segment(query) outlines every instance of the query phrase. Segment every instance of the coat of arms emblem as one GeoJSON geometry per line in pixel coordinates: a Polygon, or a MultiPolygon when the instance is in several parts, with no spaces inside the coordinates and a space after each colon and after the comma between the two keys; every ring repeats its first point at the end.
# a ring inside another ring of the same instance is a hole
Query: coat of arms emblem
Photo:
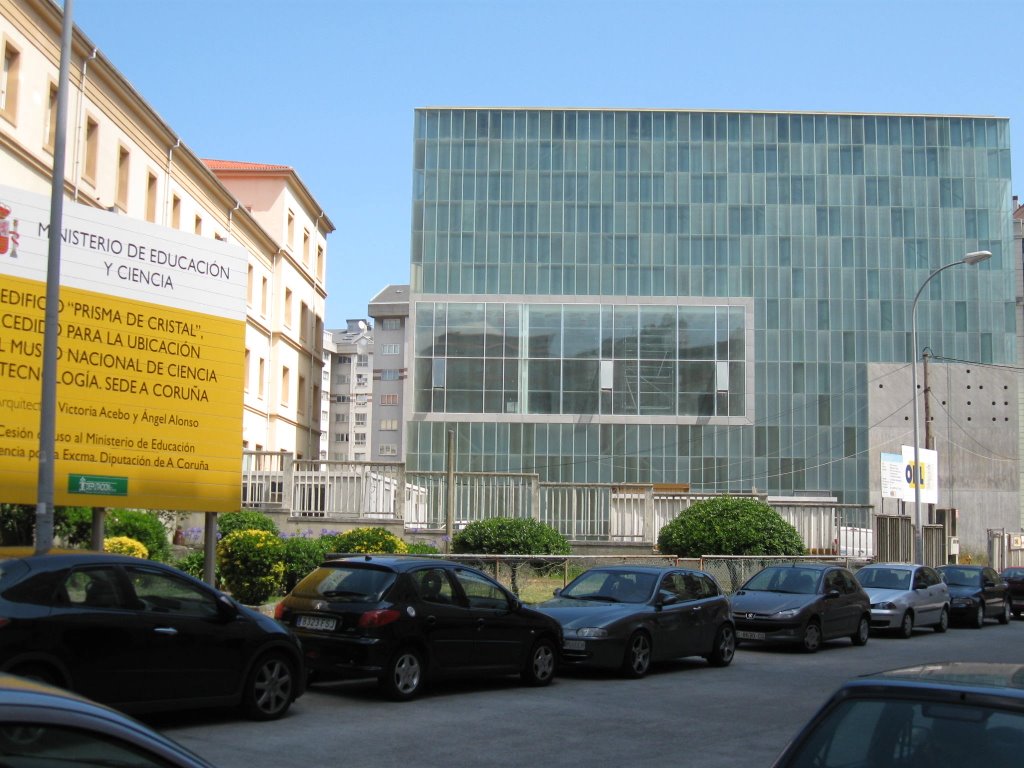
{"type": "Polygon", "coordinates": [[[17,219],[11,219],[12,207],[8,204],[0,200],[0,256],[7,255],[13,258],[17,257],[18,234],[17,229],[17,219]]]}

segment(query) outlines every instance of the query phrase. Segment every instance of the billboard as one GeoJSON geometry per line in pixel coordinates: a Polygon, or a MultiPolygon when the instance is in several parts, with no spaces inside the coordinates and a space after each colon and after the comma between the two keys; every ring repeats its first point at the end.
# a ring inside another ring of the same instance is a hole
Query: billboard
{"type": "MultiPolygon", "coordinates": [[[[937,451],[928,449],[918,448],[918,454],[920,465],[918,475],[920,479],[920,500],[922,504],[938,504],[938,479],[937,451]]],[[[914,446],[902,446],[902,453],[904,469],[903,500],[909,502],[915,502],[914,446]]]]}
{"type": "MultiPolygon", "coordinates": [[[[138,507],[206,511],[231,511],[240,505],[247,253],[240,247],[65,201],[62,226],[61,277],[58,344],[54,498],[57,505],[138,507]]],[[[41,382],[49,226],[49,198],[0,185],[0,502],[32,504],[37,498],[41,382]]]]}

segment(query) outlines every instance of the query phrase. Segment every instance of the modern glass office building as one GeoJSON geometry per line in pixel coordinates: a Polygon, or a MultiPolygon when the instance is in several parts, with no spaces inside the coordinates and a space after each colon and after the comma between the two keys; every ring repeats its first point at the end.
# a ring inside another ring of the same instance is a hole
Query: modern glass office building
{"type": "Polygon", "coordinates": [[[412,244],[413,395],[407,409],[407,464],[413,470],[443,470],[447,431],[455,430],[458,471],[538,472],[544,480],[580,483],[676,483],[711,492],[758,490],[780,496],[821,491],[853,504],[866,500],[871,450],[868,363],[910,363],[911,301],[931,271],[979,249],[993,252],[981,266],[952,268],[930,283],[918,306],[919,342],[949,359],[1013,365],[1016,345],[1008,121],[989,117],[633,110],[443,109],[416,112],[412,244]]]}

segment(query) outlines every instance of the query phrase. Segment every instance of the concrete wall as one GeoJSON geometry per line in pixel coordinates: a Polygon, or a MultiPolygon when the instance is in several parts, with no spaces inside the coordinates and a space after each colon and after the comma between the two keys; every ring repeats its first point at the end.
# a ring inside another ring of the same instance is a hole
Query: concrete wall
{"type": "MultiPolygon", "coordinates": [[[[931,446],[926,441],[924,364],[918,370],[920,448],[931,447],[938,452],[938,507],[959,509],[958,530],[962,552],[980,553],[986,551],[988,529],[1020,530],[1019,420],[1017,371],[1009,368],[928,361],[927,368],[931,446]]],[[[902,445],[913,446],[913,415],[911,393],[911,368],[904,364],[870,364],[867,368],[869,447],[871,502],[879,513],[898,513],[899,501],[880,498],[880,456],[882,452],[901,453],[902,445]]],[[[904,505],[905,513],[914,515],[913,502],[904,505]]],[[[923,507],[926,523],[927,507],[923,507]]]]}

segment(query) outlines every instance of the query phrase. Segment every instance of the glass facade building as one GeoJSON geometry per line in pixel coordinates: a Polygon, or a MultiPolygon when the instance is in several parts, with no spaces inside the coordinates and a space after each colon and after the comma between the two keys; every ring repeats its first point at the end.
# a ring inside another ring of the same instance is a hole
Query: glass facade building
{"type": "Polygon", "coordinates": [[[411,470],[443,470],[447,431],[455,430],[458,471],[538,472],[543,480],[577,483],[684,483],[707,492],[827,493],[851,504],[866,501],[871,452],[867,363],[906,363],[912,359],[910,311],[915,292],[933,270],[976,250],[991,250],[993,257],[979,266],[954,268],[931,282],[918,304],[919,345],[951,359],[989,364],[1015,364],[1015,303],[1008,128],[1006,119],[973,117],[620,110],[424,109],[416,111],[411,275],[412,397],[407,410],[407,464],[411,470]]]}

